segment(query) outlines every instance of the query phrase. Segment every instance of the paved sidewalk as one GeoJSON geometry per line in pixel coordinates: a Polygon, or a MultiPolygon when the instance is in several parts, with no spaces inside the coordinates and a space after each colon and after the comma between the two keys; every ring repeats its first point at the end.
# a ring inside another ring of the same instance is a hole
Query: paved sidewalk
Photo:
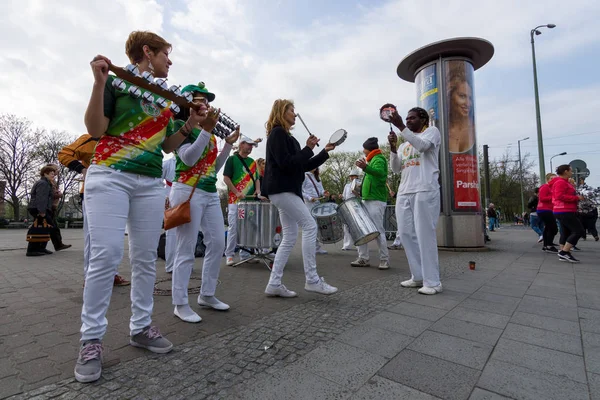
{"type": "MultiPolygon", "coordinates": [[[[348,268],[347,263],[356,254],[333,253],[321,259],[320,268],[333,283],[341,282],[339,294],[327,297],[305,294],[294,300],[255,298],[271,308],[228,326],[222,324],[217,333],[183,334],[175,351],[167,355],[154,355],[139,351],[128,361],[122,360],[106,368],[102,379],[94,384],[82,385],[70,378],[57,381],[13,398],[95,398],[320,399],[469,399],[561,399],[598,398],[600,391],[600,313],[600,296],[595,288],[600,283],[599,242],[581,242],[580,265],[559,262],[555,256],[542,253],[529,230],[508,228],[492,234],[491,253],[440,253],[444,276],[444,292],[436,296],[417,295],[416,290],[400,288],[399,283],[408,276],[403,252],[393,252],[393,270],[384,275],[375,269],[348,268]],[[466,262],[471,259],[477,261],[477,270],[469,271],[466,262]]],[[[265,276],[257,274],[258,269],[222,269],[245,279],[258,275],[255,281],[242,281],[248,286],[262,287],[265,276]]],[[[235,313],[212,313],[196,329],[205,329],[234,317],[235,313]]],[[[301,271],[290,264],[289,279],[293,289],[301,288],[301,271]]],[[[171,337],[191,325],[182,323],[173,326],[171,337]]],[[[0,374],[12,368],[0,354],[0,374]]],[[[17,377],[13,375],[0,380],[1,391],[17,377]]],[[[5,337],[0,335],[0,350],[8,349],[5,337]]],[[[73,354],[68,353],[66,364],[72,369],[73,354]]]]}

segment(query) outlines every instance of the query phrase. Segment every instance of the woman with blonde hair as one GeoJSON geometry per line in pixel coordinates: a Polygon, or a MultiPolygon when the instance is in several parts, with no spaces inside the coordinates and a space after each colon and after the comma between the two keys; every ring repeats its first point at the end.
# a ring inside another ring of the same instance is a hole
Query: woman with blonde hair
{"type": "MultiPolygon", "coordinates": [[[[91,164],[86,174],[85,196],[87,217],[90,236],[90,257],[83,298],[80,354],[74,370],[75,378],[80,382],[91,382],[101,378],[102,340],[108,325],[106,317],[111,297],[114,277],[123,256],[125,227],[129,229],[129,251],[131,267],[131,295],[130,344],[157,353],[166,353],[172,350],[173,344],[162,336],[157,328],[152,326],[153,296],[156,273],[157,246],[161,232],[164,208],[164,190],[161,177],[163,154],[173,152],[191,134],[194,127],[206,119],[207,109],[204,104],[192,112],[179,131],[174,129],[173,113],[169,102],[164,106],[129,94],[130,83],[125,81],[125,87],[113,86],[114,76],[108,74],[110,60],[98,54],[90,63],[94,78],[92,93],[85,115],[86,130],[93,138],[99,138],[91,164]]],[[[136,64],[140,73],[147,72],[158,78],[166,78],[172,63],[169,57],[171,44],[161,37],[151,32],[135,31],[130,34],[125,46],[126,53],[131,63],[136,64]]]]}
{"type": "Polygon", "coordinates": [[[292,249],[296,243],[299,227],[302,228],[302,252],[306,281],[305,290],[322,294],[334,294],[338,289],[328,284],[317,274],[316,263],[316,249],[317,225],[304,203],[302,196],[302,187],[305,172],[313,170],[325,162],[329,157],[329,151],[335,149],[335,144],[328,143],[320,153],[314,156],[313,150],[319,141],[317,137],[311,135],[308,139],[305,147],[301,148],[297,139],[293,137],[290,131],[295,124],[296,115],[294,111],[294,103],[290,100],[279,99],[274,102],[266,127],[267,138],[264,184],[262,191],[278,209],[282,225],[283,237],[274,260],[269,282],[264,292],[269,296],[296,297],[297,293],[286,288],[282,283],[283,271],[292,249]]]}

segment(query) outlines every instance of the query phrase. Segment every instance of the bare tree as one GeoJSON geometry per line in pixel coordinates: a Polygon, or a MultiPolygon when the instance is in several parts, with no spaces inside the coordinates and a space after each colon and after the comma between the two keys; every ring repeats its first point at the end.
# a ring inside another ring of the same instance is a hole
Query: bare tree
{"type": "Polygon", "coordinates": [[[27,189],[28,181],[37,178],[37,165],[35,161],[35,154],[38,143],[38,138],[42,132],[38,130],[34,131],[29,120],[18,117],[12,114],[4,114],[0,116],[0,178],[6,181],[6,191],[2,195],[7,203],[13,208],[13,215],[15,220],[21,220],[20,207],[22,200],[28,196],[27,189]]]}

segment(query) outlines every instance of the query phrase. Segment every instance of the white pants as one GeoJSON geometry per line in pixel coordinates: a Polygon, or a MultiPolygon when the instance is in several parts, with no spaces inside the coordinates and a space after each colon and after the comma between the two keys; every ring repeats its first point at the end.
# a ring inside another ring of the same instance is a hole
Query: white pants
{"type": "Polygon", "coordinates": [[[401,246],[402,244],[402,242],[400,234],[400,230],[399,229],[396,233],[396,235],[393,244],[395,246],[401,246]]]}
{"type": "Polygon", "coordinates": [[[302,230],[302,252],[306,283],[318,283],[320,279],[317,273],[316,264],[316,247],[317,225],[301,198],[294,193],[286,192],[287,193],[274,194],[269,196],[271,202],[277,207],[282,225],[282,240],[275,257],[273,266],[270,277],[269,284],[277,286],[281,284],[284,268],[297,239],[299,226],[302,230]]]}
{"type": "MultiPolygon", "coordinates": [[[[305,202],[306,208],[307,206],[308,211],[312,218],[311,210],[321,202],[317,201],[314,201],[316,202],[305,202]]],[[[315,245],[316,243],[315,252],[321,250],[321,248],[322,244],[317,240],[319,239],[315,239],[315,245]]]]}
{"type": "MultiPolygon", "coordinates": [[[[237,227],[238,207],[238,204],[228,204],[228,223],[227,246],[225,252],[225,257],[233,257],[235,254],[235,250],[237,243],[237,227]]],[[[240,258],[242,259],[250,257],[250,254],[244,250],[240,250],[240,258]]]]}
{"type": "MultiPolygon", "coordinates": [[[[199,230],[203,232],[206,249],[203,261],[201,295],[206,296],[213,296],[217,285],[220,269],[221,258],[225,247],[224,228],[224,222],[218,193],[212,193],[196,189],[190,203],[191,222],[175,227],[176,245],[175,258],[172,281],[172,300],[174,305],[181,305],[188,304],[188,286],[191,274],[195,261],[195,251],[199,230]]],[[[193,187],[182,183],[173,183],[170,198],[171,205],[176,206],[187,200],[193,187]]]]}
{"type": "Polygon", "coordinates": [[[89,266],[90,250],[90,244],[89,231],[86,211],[85,194],[82,202],[83,224],[84,248],[84,256],[83,260],[84,266],[84,273],[83,277],[85,282],[89,266]]]}
{"type": "Polygon", "coordinates": [[[176,244],[176,240],[175,233],[174,229],[170,229],[165,232],[166,233],[165,250],[165,268],[166,272],[172,272],[174,267],[175,254],[176,244]]]}
{"type": "Polygon", "coordinates": [[[107,167],[93,165],[88,169],[85,188],[85,200],[90,242],[90,257],[83,296],[81,340],[102,339],[106,331],[107,324],[106,313],[108,309],[112,292],[114,277],[124,252],[124,237],[125,225],[129,226],[129,253],[132,273],[131,288],[132,316],[130,320],[130,334],[135,335],[151,324],[151,316],[153,308],[153,295],[156,273],[157,244],[160,236],[164,207],[163,187],[160,179],[113,170],[107,167]]]}
{"type": "Polygon", "coordinates": [[[345,223],[343,226],[344,237],[343,240],[343,248],[346,249],[350,249],[353,244],[353,240],[350,234],[350,232],[348,227],[345,223]]]}
{"type": "MultiPolygon", "coordinates": [[[[377,229],[380,234],[376,241],[379,248],[380,261],[389,261],[389,253],[387,248],[387,244],[384,226],[384,217],[386,206],[385,202],[374,200],[363,200],[362,202],[365,206],[377,229]]],[[[368,243],[358,247],[358,257],[365,260],[369,260],[369,254],[368,243]]]]}
{"type": "Polygon", "coordinates": [[[398,195],[396,203],[396,214],[401,238],[409,264],[413,281],[423,281],[423,285],[427,287],[434,287],[440,285],[438,252],[437,248],[436,227],[440,211],[440,194],[438,190],[434,192],[421,192],[409,194],[398,195]]]}

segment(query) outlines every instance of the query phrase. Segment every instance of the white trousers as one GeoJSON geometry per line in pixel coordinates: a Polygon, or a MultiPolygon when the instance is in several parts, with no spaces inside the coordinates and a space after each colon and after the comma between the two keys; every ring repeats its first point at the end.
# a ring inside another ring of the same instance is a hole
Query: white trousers
{"type": "Polygon", "coordinates": [[[164,207],[164,193],[161,179],[112,170],[107,167],[92,165],[87,171],[85,190],[86,211],[88,224],[90,245],[90,256],[83,296],[81,337],[83,341],[103,338],[107,325],[106,313],[108,309],[112,292],[114,277],[123,256],[125,225],[129,227],[129,254],[132,272],[131,281],[131,302],[132,316],[130,320],[130,334],[135,335],[151,324],[151,316],[153,308],[153,293],[156,275],[157,244],[160,236],[164,207]]]}
{"type": "Polygon", "coordinates": [[[402,244],[401,235],[400,237],[400,233],[399,229],[396,233],[396,235],[393,244],[395,246],[401,246],[402,244]]]}
{"type": "MultiPolygon", "coordinates": [[[[206,249],[205,255],[203,260],[202,275],[201,296],[214,296],[219,276],[221,259],[225,246],[224,222],[218,193],[212,193],[196,189],[190,203],[191,222],[175,228],[176,245],[174,266],[172,280],[172,300],[174,305],[181,305],[188,304],[188,286],[191,274],[195,261],[195,251],[199,230],[203,232],[206,249]]],[[[176,206],[187,200],[193,187],[182,183],[173,183],[170,198],[171,205],[176,206]]]]}
{"type": "MultiPolygon", "coordinates": [[[[380,261],[389,261],[389,253],[387,248],[387,244],[384,226],[384,218],[386,206],[385,202],[374,200],[363,200],[362,202],[365,206],[375,225],[380,234],[378,238],[375,241],[379,248],[380,261]]],[[[369,254],[368,243],[358,247],[358,257],[369,261],[369,254]]]]}
{"type": "Polygon", "coordinates": [[[90,243],[88,223],[87,218],[86,211],[85,194],[82,202],[83,224],[84,248],[84,256],[83,260],[84,266],[84,273],[83,277],[85,282],[89,266],[90,250],[90,243]]]}
{"type": "Polygon", "coordinates": [[[398,195],[396,203],[396,214],[401,238],[409,264],[413,281],[423,281],[423,285],[427,287],[434,287],[440,285],[438,252],[437,247],[436,227],[440,212],[440,195],[439,191],[398,195]]]}
{"type": "Polygon", "coordinates": [[[345,223],[343,226],[344,237],[343,240],[343,248],[348,249],[350,249],[353,244],[353,241],[348,227],[345,223]]]}
{"type": "MultiPolygon", "coordinates": [[[[228,224],[227,245],[225,252],[225,257],[234,257],[235,253],[235,249],[237,245],[237,227],[238,207],[238,204],[228,204],[228,224]]],[[[250,256],[250,254],[244,250],[240,250],[240,258],[242,259],[246,258],[250,256]]]]}
{"type": "Polygon", "coordinates": [[[176,240],[174,228],[166,231],[165,252],[165,268],[166,272],[172,272],[174,267],[175,254],[176,244],[176,240]]]}
{"type": "MultiPolygon", "coordinates": [[[[320,201],[317,201],[313,202],[306,202],[304,203],[306,206],[310,215],[312,216],[311,212],[312,208],[313,208],[319,204],[320,204],[320,201]]],[[[322,244],[316,238],[315,243],[316,245],[315,250],[315,251],[319,251],[321,248],[322,244]]]]}
{"type": "Polygon", "coordinates": [[[287,193],[274,194],[269,196],[270,201],[277,207],[282,225],[282,240],[275,256],[273,266],[270,277],[269,284],[279,286],[281,283],[284,268],[297,239],[299,226],[302,230],[302,252],[306,283],[316,283],[320,281],[316,267],[316,247],[317,225],[301,198],[294,193],[286,192],[287,193]]]}

